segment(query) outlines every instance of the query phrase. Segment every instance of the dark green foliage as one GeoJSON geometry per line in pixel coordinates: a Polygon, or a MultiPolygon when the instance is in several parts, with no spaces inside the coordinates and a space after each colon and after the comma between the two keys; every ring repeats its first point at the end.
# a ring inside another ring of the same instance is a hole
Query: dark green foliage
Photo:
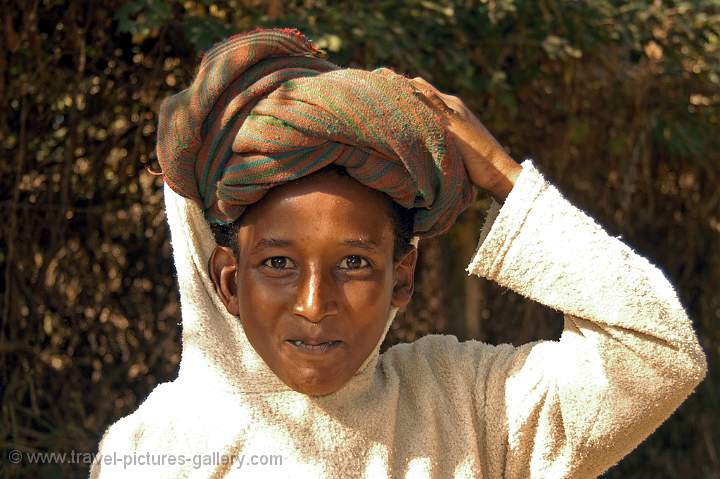
{"type": "MultiPolygon", "coordinates": [[[[697,327],[711,363],[708,378],[671,419],[604,477],[717,477],[720,467],[718,352],[720,348],[720,122],[720,1],[494,0],[380,2],[149,0],[86,2],[39,0],[6,5],[0,20],[0,260],[0,449],[0,477],[87,477],[87,463],[15,466],[7,462],[8,450],[94,452],[104,427],[134,410],[158,382],[174,379],[179,358],[179,309],[162,206],[161,182],[145,168],[158,169],[154,149],[159,101],[190,83],[202,51],[227,34],[264,26],[295,26],[308,34],[339,65],[371,69],[384,65],[411,76],[422,76],[443,91],[460,96],[518,161],[530,156],[573,202],[662,268],[676,287],[697,327]]],[[[483,196],[448,235],[422,243],[416,291],[411,309],[396,320],[386,342],[409,341],[429,332],[446,332],[496,343],[559,337],[562,317],[462,271],[475,247],[487,200],[483,196]]]]}

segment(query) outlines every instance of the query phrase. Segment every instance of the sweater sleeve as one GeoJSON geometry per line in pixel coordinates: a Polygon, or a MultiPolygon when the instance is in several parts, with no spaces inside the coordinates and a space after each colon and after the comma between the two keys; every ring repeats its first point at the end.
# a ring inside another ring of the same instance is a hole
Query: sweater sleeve
{"type": "Polygon", "coordinates": [[[706,375],[707,360],[676,293],[661,271],[616,238],[611,236],[583,212],[571,205],[527,159],[522,164],[523,170],[503,206],[493,203],[467,272],[492,280],[526,297],[564,313],[564,328],[559,341],[536,341],[503,351],[477,379],[477,391],[482,391],[480,415],[485,422],[484,447],[496,461],[490,468],[505,478],[597,477],[631,451],[675,411],[706,375]]]}

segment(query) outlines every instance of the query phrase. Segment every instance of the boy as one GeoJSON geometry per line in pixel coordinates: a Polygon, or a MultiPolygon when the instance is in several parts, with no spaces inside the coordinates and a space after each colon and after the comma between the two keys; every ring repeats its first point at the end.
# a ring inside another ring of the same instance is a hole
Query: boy
{"type": "Polygon", "coordinates": [[[177,380],[157,386],[138,410],[108,428],[90,477],[142,476],[147,477],[499,477],[525,478],[596,477],[618,461],[660,425],[696,387],[706,373],[706,358],[676,294],[661,272],[566,201],[529,160],[517,165],[458,98],[443,94],[421,79],[408,80],[387,70],[369,72],[340,70],[322,59],[307,39],[293,29],[258,30],[230,38],[206,53],[193,87],[163,103],[157,152],[164,173],[166,208],[181,295],[184,349],[177,380]],[[432,334],[412,343],[395,345],[380,356],[379,347],[396,313],[409,304],[419,239],[445,232],[474,197],[474,189],[485,189],[495,198],[467,272],[486,277],[565,314],[561,340],[497,346],[432,334]]]}

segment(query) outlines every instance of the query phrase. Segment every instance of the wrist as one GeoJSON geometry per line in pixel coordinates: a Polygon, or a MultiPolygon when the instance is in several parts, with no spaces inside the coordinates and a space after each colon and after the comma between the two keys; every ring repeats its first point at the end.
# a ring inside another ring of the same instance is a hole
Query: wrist
{"type": "Polygon", "coordinates": [[[504,202],[514,186],[522,170],[522,166],[513,160],[509,159],[501,168],[498,168],[498,175],[492,187],[487,188],[488,192],[500,203],[504,202]]]}

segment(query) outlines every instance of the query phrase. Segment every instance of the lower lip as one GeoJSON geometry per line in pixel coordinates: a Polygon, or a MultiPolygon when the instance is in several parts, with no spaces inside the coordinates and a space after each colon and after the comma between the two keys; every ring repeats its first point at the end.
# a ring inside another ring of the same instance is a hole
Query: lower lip
{"type": "Polygon", "coordinates": [[[290,341],[286,341],[290,346],[299,351],[306,353],[315,354],[319,354],[317,355],[328,353],[338,349],[342,342],[340,341],[336,341],[314,345],[302,343],[299,345],[294,344],[296,343],[290,341]]]}

